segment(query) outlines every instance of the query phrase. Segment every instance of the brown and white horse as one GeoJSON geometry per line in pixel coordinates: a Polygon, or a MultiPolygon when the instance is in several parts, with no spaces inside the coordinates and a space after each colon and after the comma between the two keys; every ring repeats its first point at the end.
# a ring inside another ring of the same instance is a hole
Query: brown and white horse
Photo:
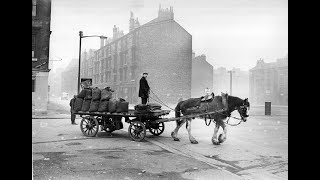
{"type": "MultiPolygon", "coordinates": [[[[239,112],[242,121],[245,122],[249,114],[250,103],[248,102],[248,98],[245,98],[244,100],[237,97],[222,93],[221,96],[214,96],[211,100],[201,101],[201,98],[192,98],[182,101],[178,103],[175,109],[175,117],[181,117],[181,113],[184,115],[191,115],[199,113],[214,111],[224,109],[223,113],[218,113],[207,115],[207,119],[212,119],[215,121],[215,125],[214,132],[212,138],[212,143],[216,145],[223,143],[226,139],[227,129],[224,120],[231,115],[231,114],[235,109],[239,112]],[[220,127],[224,128],[223,129],[223,134],[220,134],[217,139],[217,133],[220,127]]],[[[186,122],[186,128],[189,135],[189,139],[192,144],[196,144],[198,143],[195,138],[191,134],[191,120],[195,118],[185,118],[187,119],[177,120],[176,123],[176,128],[172,131],[171,135],[175,142],[180,140],[177,137],[178,132],[180,127],[186,122]]],[[[202,119],[205,117],[199,117],[202,119]]]]}

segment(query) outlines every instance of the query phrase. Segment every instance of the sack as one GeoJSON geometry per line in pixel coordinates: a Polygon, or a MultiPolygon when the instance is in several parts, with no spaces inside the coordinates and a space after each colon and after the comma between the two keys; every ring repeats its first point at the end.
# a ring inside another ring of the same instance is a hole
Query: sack
{"type": "Polygon", "coordinates": [[[86,100],[91,100],[92,98],[92,89],[90,88],[86,88],[84,89],[86,92],[86,94],[84,98],[86,100]]]}
{"type": "Polygon", "coordinates": [[[92,91],[92,100],[100,100],[101,96],[101,90],[97,87],[95,88],[93,88],[92,91]]]}
{"type": "Polygon", "coordinates": [[[100,112],[108,112],[108,102],[110,101],[105,100],[104,101],[100,101],[99,107],[98,110],[100,112]]]}
{"type": "Polygon", "coordinates": [[[147,106],[149,106],[149,110],[151,111],[156,110],[161,110],[161,106],[162,107],[160,104],[156,103],[148,103],[147,106]]]}
{"type": "Polygon", "coordinates": [[[134,105],[134,109],[137,111],[144,111],[148,110],[148,106],[145,104],[139,104],[135,106],[134,105]]]}
{"type": "Polygon", "coordinates": [[[82,90],[81,90],[79,94],[78,93],[77,98],[82,98],[83,99],[86,95],[86,90],[84,89],[82,90]]]}
{"type": "Polygon", "coordinates": [[[110,100],[112,97],[112,92],[107,90],[108,89],[102,89],[101,92],[101,100],[110,100]]]}
{"type": "Polygon", "coordinates": [[[101,101],[95,100],[97,101],[91,101],[90,105],[89,112],[94,112],[98,111],[99,106],[100,102],[101,101]]]}
{"type": "Polygon", "coordinates": [[[119,113],[124,112],[128,112],[129,104],[129,102],[123,101],[118,101],[116,107],[116,112],[119,113]]]}
{"type": "Polygon", "coordinates": [[[73,110],[77,112],[81,110],[82,109],[83,99],[81,98],[76,98],[74,104],[73,110]]]}
{"type": "Polygon", "coordinates": [[[108,110],[111,114],[112,113],[116,112],[117,108],[116,110],[117,104],[118,101],[114,99],[110,99],[112,100],[108,101],[108,110]]]}
{"type": "Polygon", "coordinates": [[[85,111],[84,112],[89,110],[91,102],[91,100],[89,99],[85,99],[84,101],[83,99],[83,103],[82,106],[81,111],[85,111]]]}

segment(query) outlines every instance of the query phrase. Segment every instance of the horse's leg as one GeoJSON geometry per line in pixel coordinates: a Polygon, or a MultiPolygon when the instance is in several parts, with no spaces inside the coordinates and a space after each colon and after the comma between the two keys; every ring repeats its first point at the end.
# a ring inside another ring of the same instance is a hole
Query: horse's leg
{"type": "Polygon", "coordinates": [[[186,128],[187,130],[189,135],[189,139],[192,144],[198,144],[198,143],[195,139],[191,134],[191,118],[187,118],[186,123],[186,128]]]}
{"type": "Polygon", "coordinates": [[[217,133],[219,129],[219,124],[216,122],[214,130],[214,133],[212,137],[212,143],[215,145],[219,145],[219,141],[217,139],[217,133]]]}
{"type": "Polygon", "coordinates": [[[177,120],[176,123],[176,129],[175,127],[174,131],[171,132],[171,135],[174,140],[175,141],[179,141],[179,138],[177,138],[178,131],[180,128],[186,121],[185,119],[181,120],[177,120]]]}
{"type": "Polygon", "coordinates": [[[223,129],[223,133],[219,135],[218,139],[219,143],[223,143],[226,139],[227,129],[225,123],[222,123],[221,126],[223,129]]]}

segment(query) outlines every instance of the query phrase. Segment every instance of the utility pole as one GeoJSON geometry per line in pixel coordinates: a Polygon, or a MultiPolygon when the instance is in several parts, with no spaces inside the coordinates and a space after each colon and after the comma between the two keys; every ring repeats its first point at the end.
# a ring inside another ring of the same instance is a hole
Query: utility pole
{"type": "Polygon", "coordinates": [[[235,71],[231,70],[227,72],[230,73],[230,95],[232,95],[232,73],[235,73],[235,71]]]}

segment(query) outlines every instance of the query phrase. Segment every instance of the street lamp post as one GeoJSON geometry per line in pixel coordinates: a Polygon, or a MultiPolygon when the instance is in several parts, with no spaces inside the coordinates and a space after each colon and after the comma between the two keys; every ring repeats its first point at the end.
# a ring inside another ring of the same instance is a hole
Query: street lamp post
{"type": "Polygon", "coordinates": [[[230,73],[230,95],[232,95],[232,73],[234,73],[236,72],[231,70],[227,72],[230,73]]]}
{"type": "Polygon", "coordinates": [[[79,31],[79,59],[78,72],[78,76],[77,91],[78,95],[80,91],[80,73],[81,57],[81,42],[82,38],[91,37],[99,37],[101,39],[107,39],[107,37],[103,36],[94,35],[90,36],[83,36],[83,32],[81,31],[79,31]]]}

